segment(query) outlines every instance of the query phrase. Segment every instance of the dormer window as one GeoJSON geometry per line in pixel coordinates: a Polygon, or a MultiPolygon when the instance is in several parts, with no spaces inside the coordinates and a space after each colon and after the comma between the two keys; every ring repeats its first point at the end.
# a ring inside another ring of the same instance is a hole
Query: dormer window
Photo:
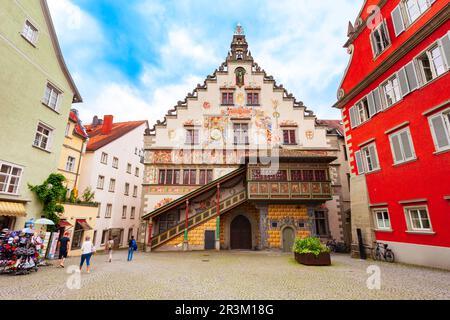
{"type": "Polygon", "coordinates": [[[232,92],[222,92],[222,105],[229,106],[234,105],[234,93],[232,92]]]}
{"type": "Polygon", "coordinates": [[[374,57],[376,57],[380,55],[390,44],[390,42],[389,38],[385,21],[383,21],[379,26],[374,29],[370,36],[371,37],[371,41],[374,57]]]}

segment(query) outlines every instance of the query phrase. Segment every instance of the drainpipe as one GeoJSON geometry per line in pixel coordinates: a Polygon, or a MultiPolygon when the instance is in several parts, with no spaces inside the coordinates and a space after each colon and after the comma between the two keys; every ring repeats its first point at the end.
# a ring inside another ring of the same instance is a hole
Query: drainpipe
{"type": "Polygon", "coordinates": [[[82,148],[81,148],[79,157],[78,162],[77,170],[75,179],[74,188],[78,189],[78,185],[77,187],[79,174],[80,169],[82,156],[83,152],[84,149],[86,144],[86,139],[82,144],[82,148]]]}

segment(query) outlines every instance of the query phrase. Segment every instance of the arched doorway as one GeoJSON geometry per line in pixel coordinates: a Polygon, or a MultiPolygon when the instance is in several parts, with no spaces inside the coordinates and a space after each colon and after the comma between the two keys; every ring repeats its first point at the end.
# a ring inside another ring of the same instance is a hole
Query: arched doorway
{"type": "Polygon", "coordinates": [[[282,233],[283,249],[284,252],[291,252],[294,243],[295,237],[295,232],[293,228],[291,227],[287,227],[285,228],[284,228],[282,233]]]}
{"type": "Polygon", "coordinates": [[[230,248],[234,250],[238,249],[242,249],[251,250],[252,248],[252,238],[251,223],[246,217],[242,215],[238,215],[231,223],[230,228],[230,248]]]}

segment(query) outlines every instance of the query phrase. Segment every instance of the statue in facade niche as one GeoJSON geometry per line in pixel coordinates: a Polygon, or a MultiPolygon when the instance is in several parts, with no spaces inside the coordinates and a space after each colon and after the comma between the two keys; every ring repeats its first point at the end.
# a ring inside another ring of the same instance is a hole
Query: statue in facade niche
{"type": "Polygon", "coordinates": [[[241,68],[237,68],[239,69],[236,69],[236,84],[239,88],[240,87],[244,86],[245,78],[245,69],[241,68]]]}

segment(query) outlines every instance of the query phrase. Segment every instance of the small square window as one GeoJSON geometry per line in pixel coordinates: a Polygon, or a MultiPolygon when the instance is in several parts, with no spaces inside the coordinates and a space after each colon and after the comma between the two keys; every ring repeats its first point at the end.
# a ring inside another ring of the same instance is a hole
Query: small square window
{"type": "Polygon", "coordinates": [[[385,21],[383,21],[379,26],[374,29],[370,36],[373,50],[374,56],[375,57],[379,56],[390,44],[390,41],[389,36],[387,30],[385,21]]]}
{"type": "Polygon", "coordinates": [[[296,143],[296,130],[294,129],[290,129],[286,130],[283,130],[283,144],[288,145],[295,145],[296,143]]]}
{"type": "Polygon", "coordinates": [[[408,229],[411,231],[432,231],[431,222],[429,217],[428,210],[426,207],[418,207],[416,208],[406,208],[406,216],[408,224],[408,229]]]}
{"type": "Polygon", "coordinates": [[[116,169],[118,169],[119,163],[119,159],[116,157],[114,157],[113,160],[112,167],[116,169]]]}
{"type": "Polygon", "coordinates": [[[375,222],[376,228],[380,230],[390,230],[391,226],[389,214],[387,209],[378,209],[373,211],[375,222]]]}
{"type": "Polygon", "coordinates": [[[37,127],[37,132],[36,130],[35,138],[33,144],[34,146],[44,150],[50,150],[50,144],[52,136],[53,130],[45,125],[41,123],[39,123],[37,127]]]}
{"type": "Polygon", "coordinates": [[[73,157],[69,156],[66,163],[66,171],[73,172],[75,171],[75,165],[76,159],[73,157]]]}
{"type": "Polygon", "coordinates": [[[222,92],[222,105],[228,106],[230,105],[234,105],[234,93],[232,92],[222,92]]]}
{"type": "Polygon", "coordinates": [[[198,145],[199,143],[199,130],[197,129],[186,129],[186,144],[189,145],[198,145]]]}
{"type": "Polygon", "coordinates": [[[26,39],[32,44],[35,45],[37,41],[38,35],[38,31],[36,27],[29,21],[27,20],[25,23],[22,33],[22,36],[26,39]]]}
{"type": "Polygon", "coordinates": [[[101,163],[103,164],[107,164],[108,162],[108,154],[103,152],[101,155],[101,163]]]}
{"type": "Polygon", "coordinates": [[[52,85],[48,83],[47,84],[42,102],[44,104],[54,110],[57,111],[61,96],[61,92],[52,85]]]}
{"type": "Polygon", "coordinates": [[[278,223],[277,222],[273,222],[271,223],[272,227],[273,228],[277,228],[278,227],[278,223]]]}

